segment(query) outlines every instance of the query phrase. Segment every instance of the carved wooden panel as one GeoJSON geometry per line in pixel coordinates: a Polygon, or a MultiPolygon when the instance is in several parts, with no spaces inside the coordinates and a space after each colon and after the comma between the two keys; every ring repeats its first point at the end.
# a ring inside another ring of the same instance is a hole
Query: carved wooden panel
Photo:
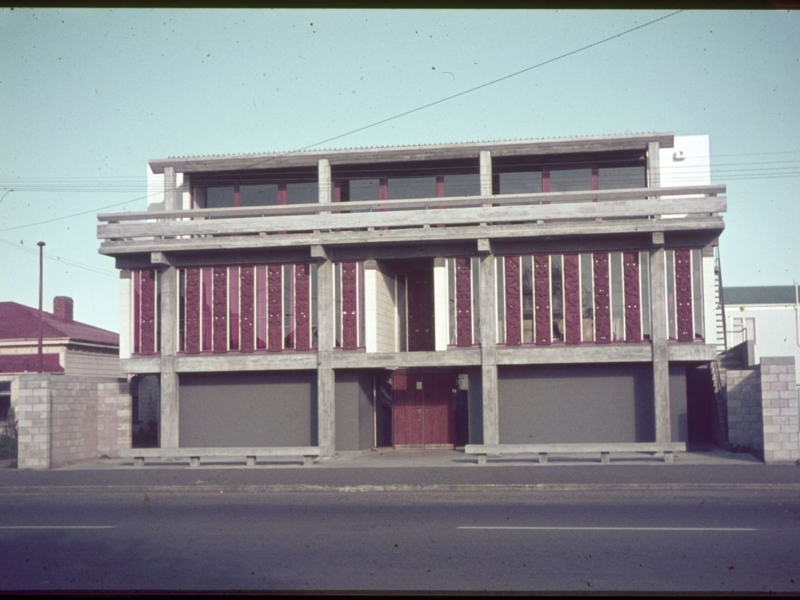
{"type": "Polygon", "coordinates": [[[634,251],[623,252],[624,276],[625,320],[625,338],[627,342],[638,342],[642,340],[641,331],[640,279],[639,274],[639,253],[634,251]]]}
{"type": "Polygon", "coordinates": [[[296,327],[295,346],[297,350],[306,350],[310,349],[310,266],[307,264],[297,264],[295,267],[295,311],[296,327]]]}
{"type": "Polygon", "coordinates": [[[213,269],[204,267],[201,271],[202,277],[201,285],[202,295],[201,299],[202,321],[202,336],[201,345],[202,351],[211,351],[213,338],[213,305],[212,301],[213,295],[213,269]]]}
{"type": "Polygon", "coordinates": [[[278,351],[282,350],[283,344],[283,322],[282,315],[283,311],[282,294],[282,265],[269,265],[267,277],[268,297],[267,315],[268,325],[268,350],[273,351],[278,351]]]}
{"type": "Polygon", "coordinates": [[[141,278],[142,272],[139,270],[134,270],[132,274],[133,282],[133,331],[134,345],[133,352],[137,354],[141,353],[141,278]]]}
{"type": "Polygon", "coordinates": [[[186,333],[186,352],[190,354],[196,354],[200,352],[200,347],[201,309],[200,302],[201,298],[200,289],[200,268],[188,268],[186,271],[186,294],[185,303],[186,317],[185,321],[186,333]]]}
{"type": "Polygon", "coordinates": [[[521,303],[520,280],[520,256],[506,256],[504,261],[505,267],[505,296],[506,328],[506,345],[519,345],[521,342],[521,303]]]}
{"type": "Polygon", "coordinates": [[[456,325],[457,329],[456,333],[458,346],[472,346],[472,317],[471,313],[472,305],[471,276],[471,263],[470,258],[466,257],[455,258],[456,278],[456,325]]]}
{"type": "Polygon", "coordinates": [[[678,341],[690,341],[694,340],[692,297],[691,266],[691,251],[687,249],[675,250],[675,274],[676,296],[677,327],[678,341]]]}
{"type": "Polygon", "coordinates": [[[534,295],[535,317],[535,343],[547,345],[551,343],[551,326],[550,301],[551,297],[550,282],[550,272],[549,255],[540,255],[534,255],[534,295]]]}
{"type": "Polygon", "coordinates": [[[256,322],[256,349],[267,349],[267,268],[263,265],[256,266],[256,308],[255,312],[256,322]]]}
{"type": "Polygon", "coordinates": [[[610,343],[611,337],[610,297],[609,278],[609,257],[608,253],[603,252],[593,253],[594,267],[594,291],[595,313],[595,341],[598,343],[610,343]]]}
{"type": "Polygon", "coordinates": [[[214,267],[213,272],[213,352],[218,353],[227,352],[227,268],[223,267],[214,267]]]}
{"type": "Polygon", "coordinates": [[[357,262],[342,262],[342,273],[341,277],[342,287],[342,325],[343,349],[355,349],[358,345],[358,315],[357,262]]]}
{"type": "Polygon", "coordinates": [[[254,302],[255,298],[254,291],[254,283],[255,268],[252,266],[243,266],[240,270],[240,284],[241,306],[240,320],[241,324],[241,339],[240,352],[252,352],[254,349],[254,336],[255,332],[254,323],[254,302]]]}
{"type": "Polygon", "coordinates": [[[240,267],[236,266],[231,266],[227,268],[228,272],[228,334],[229,338],[228,345],[228,350],[239,350],[241,323],[240,316],[240,267]]]}
{"type": "Polygon", "coordinates": [[[141,315],[140,319],[141,329],[141,354],[153,354],[157,352],[156,346],[156,297],[155,270],[149,269],[141,270],[141,315]]]}
{"type": "Polygon", "coordinates": [[[564,296],[566,331],[565,340],[567,344],[579,344],[581,341],[581,294],[579,260],[578,254],[564,254],[564,296]]]}
{"type": "Polygon", "coordinates": [[[433,269],[429,267],[414,270],[407,273],[408,330],[408,351],[435,351],[434,304],[433,269]]]}

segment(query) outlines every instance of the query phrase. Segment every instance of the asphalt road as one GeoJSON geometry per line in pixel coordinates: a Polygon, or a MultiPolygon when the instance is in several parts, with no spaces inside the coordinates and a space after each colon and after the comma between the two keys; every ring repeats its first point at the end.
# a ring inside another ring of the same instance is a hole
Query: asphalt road
{"type": "Polygon", "coordinates": [[[256,493],[234,492],[192,493],[169,491],[99,493],[65,492],[32,495],[23,491],[0,495],[0,590],[53,591],[185,590],[480,591],[788,592],[800,595],[800,492],[794,489],[698,491],[576,491],[420,493],[256,493]]]}

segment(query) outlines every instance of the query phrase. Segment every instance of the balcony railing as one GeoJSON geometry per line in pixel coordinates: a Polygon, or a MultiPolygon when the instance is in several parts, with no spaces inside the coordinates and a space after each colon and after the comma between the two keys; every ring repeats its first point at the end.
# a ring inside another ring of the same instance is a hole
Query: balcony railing
{"type": "MultiPolygon", "coordinates": [[[[558,235],[566,224],[586,223],[587,231],[609,229],[603,221],[639,221],[666,217],[713,221],[709,226],[722,226],[717,213],[726,211],[725,185],[681,187],[499,195],[314,204],[99,214],[98,237],[105,240],[100,251],[108,254],[131,252],[152,245],[169,249],[189,248],[199,235],[211,247],[208,238],[226,237],[225,246],[274,246],[280,237],[280,245],[352,243],[363,239],[359,232],[379,233],[381,241],[400,241],[420,236],[419,229],[427,229],[425,237],[458,238],[487,237],[485,225],[493,225],[492,236],[498,234],[497,227],[509,227],[508,236],[524,224],[527,235],[532,235],[531,226],[542,228],[541,235],[558,235]],[[232,236],[236,238],[259,236],[261,243],[253,244],[245,240],[233,241],[232,236]]],[[[665,229],[663,224],[651,229],[665,229]]]]}

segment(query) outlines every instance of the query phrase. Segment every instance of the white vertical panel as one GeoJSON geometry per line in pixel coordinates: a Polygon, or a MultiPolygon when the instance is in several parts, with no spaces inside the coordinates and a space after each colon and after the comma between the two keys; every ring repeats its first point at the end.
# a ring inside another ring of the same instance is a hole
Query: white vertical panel
{"type": "Polygon", "coordinates": [[[378,352],[378,331],[377,280],[378,273],[377,269],[367,268],[364,275],[364,299],[365,329],[364,333],[366,352],[378,352]]]}
{"type": "Polygon", "coordinates": [[[434,266],[434,316],[435,338],[435,347],[436,351],[443,351],[447,349],[449,333],[449,313],[447,275],[446,262],[443,260],[437,260],[434,266]]]}
{"type": "Polygon", "coordinates": [[[132,352],[133,334],[133,303],[132,299],[133,289],[131,275],[130,271],[124,270],[120,272],[120,314],[119,355],[120,359],[127,359],[131,358],[132,352]]]}

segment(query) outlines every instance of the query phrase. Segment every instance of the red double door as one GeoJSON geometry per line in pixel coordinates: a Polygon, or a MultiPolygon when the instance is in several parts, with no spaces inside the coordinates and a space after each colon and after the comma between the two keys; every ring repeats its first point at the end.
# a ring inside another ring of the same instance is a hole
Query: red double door
{"type": "Polygon", "coordinates": [[[393,398],[393,442],[395,447],[432,448],[453,447],[455,439],[455,426],[454,403],[456,384],[456,378],[454,374],[428,373],[420,373],[404,370],[398,370],[392,376],[393,398]]]}

